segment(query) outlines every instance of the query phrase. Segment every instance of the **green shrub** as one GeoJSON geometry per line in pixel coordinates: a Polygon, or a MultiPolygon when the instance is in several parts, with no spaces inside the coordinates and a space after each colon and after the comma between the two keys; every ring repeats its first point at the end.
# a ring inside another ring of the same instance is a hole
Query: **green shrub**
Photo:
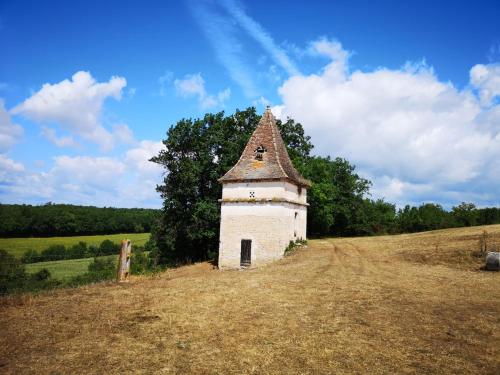
{"type": "Polygon", "coordinates": [[[132,254],[131,263],[131,274],[143,274],[149,272],[152,268],[152,261],[149,256],[149,253],[145,253],[143,247],[136,246],[133,250],[132,254]]]}
{"type": "Polygon", "coordinates": [[[20,261],[6,251],[0,249],[0,295],[10,293],[14,291],[24,289],[27,282],[27,277],[25,267],[20,261]]]}
{"type": "Polygon", "coordinates": [[[116,260],[110,257],[103,257],[101,258],[95,258],[93,262],[89,264],[88,269],[88,273],[94,276],[96,280],[103,280],[110,279],[116,276],[116,271],[117,267],[116,260]]]}
{"type": "Polygon", "coordinates": [[[44,268],[35,273],[30,275],[30,278],[31,280],[36,282],[43,281],[47,280],[51,278],[51,272],[44,268]]]}
{"type": "Polygon", "coordinates": [[[61,260],[66,259],[67,255],[66,249],[64,245],[51,245],[46,249],[42,251],[41,256],[42,261],[50,261],[61,260]]]}
{"type": "Polygon", "coordinates": [[[36,250],[31,249],[26,251],[25,251],[22,257],[21,258],[21,262],[25,264],[32,263],[40,262],[42,257],[41,256],[36,250]]]}
{"type": "Polygon", "coordinates": [[[114,279],[116,276],[117,265],[115,257],[102,257],[100,258],[94,258],[93,262],[88,265],[88,270],[85,274],[73,277],[68,282],[67,280],[66,285],[71,287],[76,286],[98,282],[108,280],[114,279]]]}
{"type": "Polygon", "coordinates": [[[106,239],[107,240],[102,241],[99,247],[99,255],[103,256],[104,255],[111,255],[118,254],[119,251],[121,247],[120,245],[115,243],[110,240],[106,239]]]}
{"type": "Polygon", "coordinates": [[[88,250],[87,245],[85,242],[81,241],[79,243],[74,245],[69,249],[68,250],[67,259],[79,259],[89,257],[89,253],[88,250]]]}
{"type": "Polygon", "coordinates": [[[99,247],[95,245],[90,245],[88,248],[88,253],[89,257],[95,257],[99,256],[99,247]]]}
{"type": "Polygon", "coordinates": [[[299,239],[298,238],[295,242],[291,240],[290,239],[289,244],[286,248],[284,252],[284,255],[290,255],[297,247],[306,245],[307,244],[307,240],[299,239]]]}
{"type": "Polygon", "coordinates": [[[49,289],[57,287],[60,283],[59,281],[51,279],[51,274],[47,269],[43,269],[31,275],[27,274],[24,265],[17,259],[3,250],[0,250],[0,294],[7,294],[15,292],[37,291],[45,289],[49,289]]]}

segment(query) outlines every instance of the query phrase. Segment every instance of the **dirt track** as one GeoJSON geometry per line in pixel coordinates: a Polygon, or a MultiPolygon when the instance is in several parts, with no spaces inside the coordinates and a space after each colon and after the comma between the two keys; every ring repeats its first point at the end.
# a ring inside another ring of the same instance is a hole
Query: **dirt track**
{"type": "MultiPolygon", "coordinates": [[[[155,373],[299,373],[303,374],[336,373],[500,373],[500,274],[479,271],[479,262],[468,254],[476,245],[481,227],[401,236],[315,240],[308,247],[272,265],[255,270],[219,272],[206,263],[167,272],[158,277],[136,278],[129,286],[102,285],[51,293],[46,295],[4,299],[0,308],[0,373],[107,373],[130,372],[155,373]]],[[[490,226],[488,232],[500,234],[500,226],[490,226]]]]}

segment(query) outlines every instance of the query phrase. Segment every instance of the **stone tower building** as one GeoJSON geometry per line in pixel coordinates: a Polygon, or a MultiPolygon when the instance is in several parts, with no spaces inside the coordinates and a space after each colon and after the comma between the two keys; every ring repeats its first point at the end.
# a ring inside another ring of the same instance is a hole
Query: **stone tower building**
{"type": "Polygon", "coordinates": [[[268,106],[256,129],[249,140],[238,162],[219,180],[223,185],[221,204],[221,218],[219,256],[219,268],[236,268],[263,264],[281,258],[290,241],[306,238],[307,203],[306,196],[310,182],[302,177],[292,164],[270,108],[268,106]]]}

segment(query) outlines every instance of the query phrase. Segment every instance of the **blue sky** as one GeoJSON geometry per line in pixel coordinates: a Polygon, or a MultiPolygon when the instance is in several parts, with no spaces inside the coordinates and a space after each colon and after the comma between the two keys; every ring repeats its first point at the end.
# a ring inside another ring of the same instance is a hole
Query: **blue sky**
{"type": "Polygon", "coordinates": [[[373,181],[373,198],[383,197],[400,205],[433,201],[448,207],[466,200],[482,206],[500,205],[500,22],[500,4],[496,1],[429,2],[389,1],[240,2],[235,0],[166,2],[20,1],[0,1],[0,40],[3,50],[0,66],[0,197],[2,203],[41,203],[49,201],[103,206],[158,207],[162,204],[153,186],[161,180],[161,169],[146,160],[161,149],[161,140],[169,126],[184,117],[197,117],[209,112],[256,106],[261,111],[268,103],[277,117],[298,119],[313,139],[316,154],[345,157],[357,166],[359,172],[373,181]]]}

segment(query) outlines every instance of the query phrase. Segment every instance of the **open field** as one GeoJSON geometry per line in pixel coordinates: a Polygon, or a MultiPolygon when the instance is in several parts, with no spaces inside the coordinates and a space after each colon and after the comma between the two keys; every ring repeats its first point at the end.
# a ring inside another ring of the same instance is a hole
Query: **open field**
{"type": "Polygon", "coordinates": [[[149,239],[149,233],[130,233],[128,234],[115,234],[105,235],[83,236],[62,237],[24,238],[0,238],[0,248],[5,250],[17,257],[21,257],[25,251],[31,249],[41,251],[52,245],[64,245],[65,247],[69,247],[81,241],[85,242],[89,245],[94,245],[98,246],[102,241],[108,239],[116,243],[120,243],[124,239],[131,239],[133,245],[144,245],[149,239]]]}
{"type": "MultiPolygon", "coordinates": [[[[84,274],[88,269],[88,265],[93,262],[94,258],[85,258],[81,259],[77,259],[65,260],[42,262],[29,264],[26,264],[26,269],[27,273],[31,274],[39,271],[44,268],[51,272],[51,278],[58,280],[63,280],[68,279],[72,277],[84,274]]],[[[114,255],[108,256],[109,257],[118,257],[114,255]]]]}
{"type": "MultiPolygon", "coordinates": [[[[478,249],[478,240],[484,226],[396,236],[311,240],[309,246],[274,264],[259,269],[219,272],[206,262],[169,271],[153,277],[135,277],[129,284],[117,285],[112,283],[48,292],[43,294],[5,297],[0,302],[0,368],[3,373],[67,373],[258,374],[317,374],[336,373],[385,374],[389,373],[500,374],[500,273],[480,271],[481,261],[471,256],[471,252],[478,249]]],[[[491,236],[500,236],[500,225],[486,227],[491,236]]]]}

